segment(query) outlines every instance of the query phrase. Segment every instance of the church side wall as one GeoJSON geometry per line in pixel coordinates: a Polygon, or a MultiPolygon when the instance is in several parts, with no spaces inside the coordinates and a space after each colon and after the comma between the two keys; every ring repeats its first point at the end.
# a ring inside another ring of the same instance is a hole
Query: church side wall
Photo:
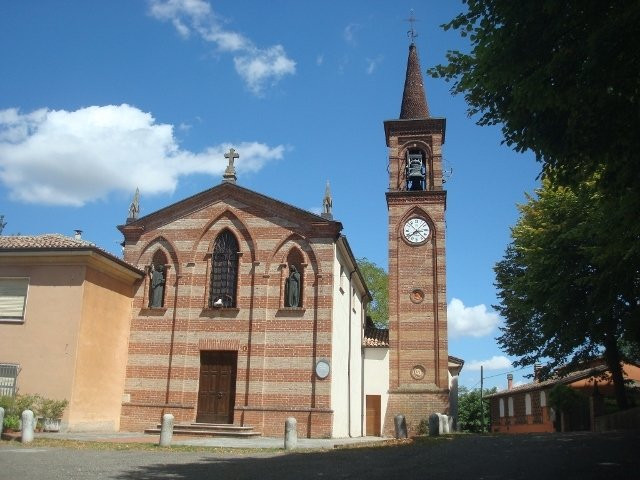
{"type": "Polygon", "coordinates": [[[249,425],[266,435],[282,435],[285,419],[290,416],[298,418],[298,435],[308,437],[330,437],[333,418],[330,380],[320,380],[313,374],[317,359],[324,358],[331,360],[333,256],[335,232],[324,232],[308,224],[308,220],[296,211],[267,209],[241,191],[233,198],[212,198],[211,203],[182,217],[168,209],[162,213],[167,217],[147,226],[139,238],[127,240],[124,258],[142,268],[150,264],[155,251],[161,248],[169,262],[164,307],[159,309],[148,308],[148,279],[141,283],[135,295],[121,424],[123,430],[140,430],[158,423],[163,413],[174,413],[177,422],[194,422],[197,417],[201,351],[231,351],[237,354],[235,397],[232,415],[234,424],[249,425]],[[212,247],[218,234],[226,228],[238,239],[240,252],[237,308],[209,308],[208,301],[212,247]],[[303,303],[301,308],[286,308],[282,305],[287,254],[295,247],[303,254],[303,303]]]}

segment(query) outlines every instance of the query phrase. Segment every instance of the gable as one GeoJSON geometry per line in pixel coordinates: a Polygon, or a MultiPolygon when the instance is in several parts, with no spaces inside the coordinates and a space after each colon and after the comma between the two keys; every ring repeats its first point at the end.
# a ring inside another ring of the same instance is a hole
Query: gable
{"type": "MultiPolygon", "coordinates": [[[[168,206],[134,221],[118,227],[125,236],[135,238],[137,233],[147,232],[175,223],[177,227],[182,222],[201,217],[199,213],[207,210],[216,205],[224,205],[232,211],[243,211],[254,217],[270,222],[275,226],[286,228],[305,236],[305,232],[313,231],[320,236],[336,236],[342,229],[342,223],[326,219],[320,216],[270,197],[231,183],[223,183],[212,188],[168,206]]],[[[188,223],[180,226],[188,227],[188,223]]]]}

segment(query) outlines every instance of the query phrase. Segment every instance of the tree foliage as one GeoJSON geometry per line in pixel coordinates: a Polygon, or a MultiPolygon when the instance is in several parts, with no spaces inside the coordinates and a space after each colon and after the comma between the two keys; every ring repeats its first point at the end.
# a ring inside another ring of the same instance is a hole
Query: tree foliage
{"type": "Polygon", "coordinates": [[[358,266],[364,278],[373,299],[367,306],[367,315],[371,316],[372,320],[376,325],[383,326],[388,325],[388,275],[385,270],[366,258],[357,259],[358,266]]]}
{"type": "Polygon", "coordinates": [[[543,0],[531,2],[516,2],[509,0],[464,0],[468,8],[442,28],[457,30],[471,41],[471,52],[450,51],[447,55],[448,64],[434,67],[429,73],[453,82],[452,91],[465,97],[470,115],[479,115],[479,125],[501,124],[505,142],[519,151],[532,150],[548,172],[559,176],[566,183],[576,184],[590,177],[604,166],[603,181],[610,190],[621,188],[638,188],[640,180],[637,162],[640,148],[640,51],[637,47],[640,3],[636,1],[612,0],[543,0]]]}
{"type": "Polygon", "coordinates": [[[574,188],[556,186],[548,179],[544,179],[536,197],[530,197],[528,203],[519,206],[521,216],[512,232],[512,241],[507,248],[505,256],[495,267],[497,288],[500,305],[496,307],[506,321],[497,342],[506,353],[519,357],[514,364],[522,366],[542,361],[548,363],[541,372],[543,376],[564,363],[575,364],[604,354],[616,388],[616,397],[621,408],[626,405],[619,347],[621,340],[636,341],[640,291],[640,277],[637,270],[613,267],[609,261],[617,255],[622,265],[625,251],[611,252],[604,218],[608,214],[606,204],[596,186],[598,175],[574,188]]]}
{"type": "MultiPolygon", "coordinates": [[[[430,69],[431,75],[453,82],[452,93],[465,95],[469,114],[477,116],[479,125],[501,125],[505,143],[520,152],[531,150],[543,165],[543,194],[525,206],[503,261],[496,266],[498,286],[501,290],[502,312],[508,322],[499,340],[508,353],[520,356],[520,366],[548,356],[552,360],[547,369],[569,358],[575,361],[604,352],[611,368],[618,364],[618,340],[640,344],[640,222],[637,217],[640,210],[640,49],[636,48],[640,11],[640,2],[619,0],[582,0],[518,2],[507,0],[464,0],[468,8],[443,27],[456,30],[470,41],[469,52],[449,51],[446,64],[430,69]]],[[[625,402],[619,369],[613,372],[619,404],[625,402]]]]}
{"type": "MultiPolygon", "coordinates": [[[[490,404],[488,399],[483,398],[481,403],[480,389],[468,389],[465,387],[460,387],[458,399],[458,424],[461,431],[475,433],[482,433],[488,431],[490,404]]],[[[498,390],[494,386],[493,388],[484,390],[483,395],[493,394],[498,390]]]]}

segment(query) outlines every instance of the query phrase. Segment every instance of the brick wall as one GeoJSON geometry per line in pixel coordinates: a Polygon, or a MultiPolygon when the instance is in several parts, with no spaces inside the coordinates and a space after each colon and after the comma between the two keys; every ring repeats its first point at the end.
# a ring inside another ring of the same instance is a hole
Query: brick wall
{"type": "Polygon", "coordinates": [[[443,141],[442,124],[436,118],[427,120],[393,121],[385,122],[389,152],[389,190],[387,197],[389,216],[389,343],[390,395],[385,420],[385,433],[393,433],[393,419],[396,414],[405,414],[411,430],[423,419],[435,412],[448,414],[448,361],[446,299],[445,223],[446,192],[442,188],[441,146],[443,141]],[[405,164],[408,150],[420,150],[426,159],[427,171],[427,189],[423,191],[406,191],[405,164]],[[413,216],[426,219],[430,229],[429,237],[423,243],[411,244],[403,237],[403,227],[413,216]]]}
{"type": "Polygon", "coordinates": [[[300,436],[330,436],[332,416],[330,408],[330,381],[317,379],[314,372],[316,358],[331,358],[331,320],[334,250],[334,241],[341,227],[338,222],[328,221],[234,185],[223,184],[122,227],[125,238],[125,260],[142,268],[149,266],[154,255],[161,250],[168,263],[164,308],[148,308],[149,278],[139,284],[134,300],[121,429],[139,430],[159,422],[163,413],[174,413],[177,422],[196,421],[201,351],[237,351],[237,368],[233,420],[234,424],[247,424],[268,435],[281,435],[286,416],[297,416],[300,436]],[[238,240],[240,254],[236,308],[214,309],[208,307],[211,255],[216,236],[225,229],[231,231],[238,240]],[[287,275],[286,258],[296,248],[303,258],[303,300],[301,308],[284,308],[284,283],[287,275]]]}

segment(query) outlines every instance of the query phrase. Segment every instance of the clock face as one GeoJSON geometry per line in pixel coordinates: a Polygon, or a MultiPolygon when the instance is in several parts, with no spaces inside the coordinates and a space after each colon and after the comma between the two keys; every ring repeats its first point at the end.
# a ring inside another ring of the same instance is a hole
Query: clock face
{"type": "Polygon", "coordinates": [[[418,217],[414,217],[406,222],[404,226],[403,231],[404,236],[407,241],[413,244],[418,244],[424,242],[428,237],[430,232],[430,228],[426,220],[418,217]]]}

